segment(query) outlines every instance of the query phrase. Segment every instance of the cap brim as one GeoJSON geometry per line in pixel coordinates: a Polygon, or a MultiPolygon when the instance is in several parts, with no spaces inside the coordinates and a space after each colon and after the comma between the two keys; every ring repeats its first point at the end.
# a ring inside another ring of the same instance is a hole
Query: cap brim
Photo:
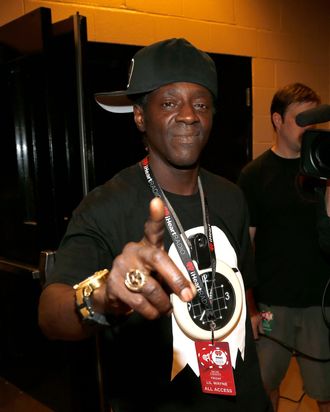
{"type": "Polygon", "coordinates": [[[111,112],[116,113],[126,113],[133,112],[133,104],[131,100],[124,94],[128,91],[117,91],[119,92],[105,93],[101,93],[95,94],[95,99],[98,104],[104,109],[111,112]]]}

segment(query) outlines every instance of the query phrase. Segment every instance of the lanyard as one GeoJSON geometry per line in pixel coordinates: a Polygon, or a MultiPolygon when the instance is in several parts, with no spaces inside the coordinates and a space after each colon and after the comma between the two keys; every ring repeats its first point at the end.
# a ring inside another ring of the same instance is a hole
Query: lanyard
{"type": "Polygon", "coordinates": [[[187,237],[183,228],[175,212],[155,178],[150,167],[148,157],[145,157],[141,162],[147,181],[153,194],[163,200],[165,204],[165,224],[180,257],[190,277],[196,288],[200,302],[205,308],[212,335],[213,342],[213,333],[215,327],[213,305],[213,290],[216,266],[216,262],[212,230],[209,220],[208,206],[206,197],[203,190],[200,178],[198,176],[198,184],[202,207],[204,229],[207,237],[211,260],[212,277],[211,282],[211,287],[208,293],[196,267],[195,263],[191,258],[186,246],[182,241],[181,234],[190,249],[191,249],[191,242],[187,237]]]}

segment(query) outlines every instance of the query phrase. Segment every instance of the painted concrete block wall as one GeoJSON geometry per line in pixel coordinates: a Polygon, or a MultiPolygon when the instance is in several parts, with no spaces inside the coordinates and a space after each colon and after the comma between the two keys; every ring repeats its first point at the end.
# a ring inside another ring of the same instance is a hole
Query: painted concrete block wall
{"type": "Polygon", "coordinates": [[[291,82],[298,81],[306,83],[313,88],[321,95],[323,102],[330,104],[330,0],[241,0],[59,0],[0,0],[0,25],[41,6],[51,8],[53,21],[64,19],[78,12],[87,18],[89,40],[94,41],[144,45],[169,37],[184,37],[206,51],[212,52],[248,56],[252,56],[253,90],[253,156],[255,157],[272,144],[272,129],[269,117],[269,108],[271,99],[277,88],[291,82]]]}

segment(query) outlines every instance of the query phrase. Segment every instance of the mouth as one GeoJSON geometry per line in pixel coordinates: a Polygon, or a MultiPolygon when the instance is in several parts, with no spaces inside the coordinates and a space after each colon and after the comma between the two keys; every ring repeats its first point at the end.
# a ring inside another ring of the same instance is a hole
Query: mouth
{"type": "Polygon", "coordinates": [[[197,138],[198,140],[200,136],[199,134],[175,134],[173,137],[181,143],[187,144],[191,144],[195,142],[197,138]]]}

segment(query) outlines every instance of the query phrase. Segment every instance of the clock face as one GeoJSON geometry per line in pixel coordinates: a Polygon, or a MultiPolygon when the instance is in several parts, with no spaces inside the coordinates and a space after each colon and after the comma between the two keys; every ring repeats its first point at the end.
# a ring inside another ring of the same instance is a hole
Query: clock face
{"type": "MultiPolygon", "coordinates": [[[[208,296],[212,293],[213,299],[214,321],[216,325],[214,332],[214,340],[222,339],[228,335],[236,326],[240,318],[243,302],[243,292],[239,281],[237,275],[233,269],[223,262],[217,260],[215,277],[212,283],[212,272],[210,268],[200,271],[199,274],[206,289],[208,296]]],[[[211,332],[204,305],[199,301],[198,294],[190,303],[182,302],[175,294],[171,294],[171,298],[173,306],[173,313],[178,325],[187,336],[192,339],[203,340],[211,340],[211,332]]]]}
{"type": "MultiPolygon", "coordinates": [[[[212,295],[213,313],[215,325],[215,330],[218,330],[226,326],[232,318],[235,311],[237,299],[236,298],[236,294],[233,285],[227,277],[217,272],[212,283],[212,270],[208,270],[201,274],[200,275],[208,296],[212,295]]],[[[197,296],[187,304],[189,314],[192,320],[196,325],[198,327],[207,331],[210,331],[210,326],[207,317],[207,312],[197,296]]]]}

